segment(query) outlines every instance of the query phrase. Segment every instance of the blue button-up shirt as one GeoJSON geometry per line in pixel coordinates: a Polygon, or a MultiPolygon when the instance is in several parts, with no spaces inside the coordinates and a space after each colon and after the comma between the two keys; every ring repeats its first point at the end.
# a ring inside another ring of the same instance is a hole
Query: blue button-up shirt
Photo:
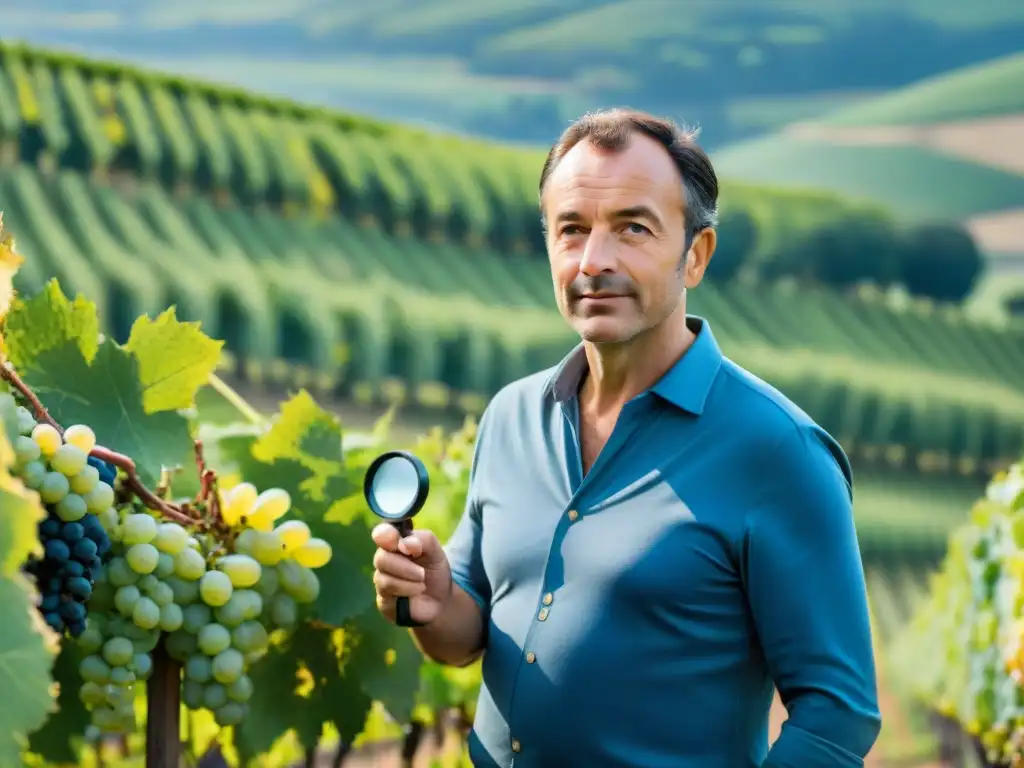
{"type": "Polygon", "coordinates": [[[481,420],[466,512],[447,547],[455,581],[480,604],[487,628],[482,687],[469,749],[475,766],[634,768],[853,768],[862,764],[881,727],[864,578],[853,520],[850,464],[839,445],[782,394],[722,356],[707,322],[693,316],[687,320],[698,333],[695,343],[655,386],[625,404],[608,442],[588,474],[581,472],[577,393],[588,364],[580,346],[555,368],[512,383],[495,396],[481,420]],[[780,737],[768,751],[768,720],[774,682],[790,714],[780,737]]]}

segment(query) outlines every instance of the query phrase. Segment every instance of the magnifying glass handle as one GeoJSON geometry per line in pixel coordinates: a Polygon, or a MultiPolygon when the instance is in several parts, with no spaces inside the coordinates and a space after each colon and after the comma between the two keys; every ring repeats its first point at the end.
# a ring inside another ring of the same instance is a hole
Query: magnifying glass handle
{"type": "MultiPolygon", "coordinates": [[[[402,627],[409,628],[423,626],[412,619],[411,612],[410,599],[407,597],[398,597],[396,603],[396,625],[402,627]]],[[[402,538],[409,536],[413,530],[413,524],[411,518],[397,523],[391,523],[398,531],[402,538]]]]}

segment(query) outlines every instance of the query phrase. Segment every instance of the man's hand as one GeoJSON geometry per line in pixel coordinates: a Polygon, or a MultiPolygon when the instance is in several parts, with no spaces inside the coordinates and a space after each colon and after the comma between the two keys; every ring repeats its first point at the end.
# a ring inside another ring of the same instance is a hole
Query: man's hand
{"type": "Polygon", "coordinates": [[[415,530],[408,536],[402,539],[396,528],[387,522],[374,527],[371,535],[378,548],[373,561],[378,610],[390,621],[395,622],[397,597],[410,597],[410,613],[414,621],[426,625],[438,618],[446,606],[452,594],[452,577],[448,559],[437,537],[428,530],[415,530]]]}

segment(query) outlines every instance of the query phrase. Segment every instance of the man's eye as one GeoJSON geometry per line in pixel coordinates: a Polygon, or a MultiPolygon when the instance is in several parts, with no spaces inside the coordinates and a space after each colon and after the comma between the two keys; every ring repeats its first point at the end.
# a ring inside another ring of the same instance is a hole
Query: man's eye
{"type": "Polygon", "coordinates": [[[574,225],[567,225],[561,228],[560,234],[563,236],[571,236],[579,233],[579,227],[574,225]]]}
{"type": "Polygon", "coordinates": [[[648,234],[651,230],[642,224],[636,222],[627,223],[626,229],[629,234],[638,235],[648,234]]]}

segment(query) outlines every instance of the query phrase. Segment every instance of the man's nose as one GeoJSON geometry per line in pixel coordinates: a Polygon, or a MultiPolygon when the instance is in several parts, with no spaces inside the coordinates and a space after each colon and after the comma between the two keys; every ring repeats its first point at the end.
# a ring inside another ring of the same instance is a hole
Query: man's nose
{"type": "Polygon", "coordinates": [[[617,260],[615,253],[616,243],[607,234],[592,230],[588,237],[579,266],[579,272],[591,277],[602,273],[615,271],[617,260]]]}

